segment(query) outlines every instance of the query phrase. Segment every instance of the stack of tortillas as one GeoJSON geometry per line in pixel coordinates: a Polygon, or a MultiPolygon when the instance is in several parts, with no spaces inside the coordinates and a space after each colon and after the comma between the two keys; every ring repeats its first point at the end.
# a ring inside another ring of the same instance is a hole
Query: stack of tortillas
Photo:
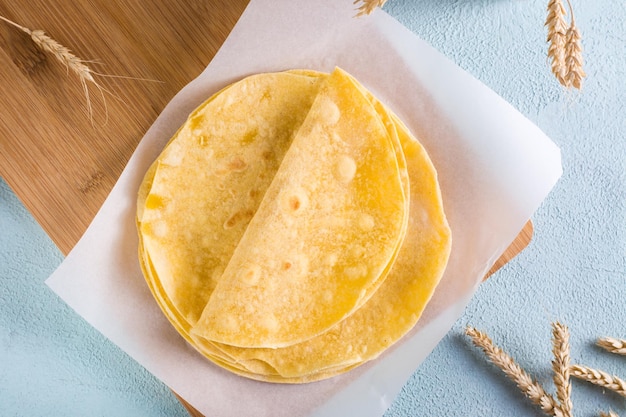
{"type": "Polygon", "coordinates": [[[450,253],[451,235],[444,213],[436,172],[425,150],[395,115],[346,72],[338,68],[329,74],[300,70],[252,75],[221,90],[195,110],[149,169],[139,191],[137,214],[141,265],[154,298],[173,326],[194,348],[216,364],[239,375],[263,381],[297,383],[315,381],[343,373],[374,358],[413,328],[443,274],[450,253]]]}

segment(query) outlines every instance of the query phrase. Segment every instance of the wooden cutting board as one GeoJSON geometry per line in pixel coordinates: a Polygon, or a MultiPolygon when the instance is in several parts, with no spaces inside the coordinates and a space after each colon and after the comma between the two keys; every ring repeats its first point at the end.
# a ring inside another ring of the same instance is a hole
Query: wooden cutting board
{"type": "MultiPolygon", "coordinates": [[[[0,15],[31,30],[43,30],[46,34],[85,61],[102,90],[88,82],[89,106],[78,75],[67,68],[51,54],[41,51],[26,32],[0,21],[0,83],[4,97],[0,102],[0,175],[9,185],[64,254],[68,253],[86,229],[113,186],[141,138],[172,97],[205,68],[220,47],[246,6],[249,0],[180,2],[163,0],[146,1],[138,0],[113,1],[107,0],[74,1],[58,0],[0,0],[0,15]]],[[[516,240],[489,272],[488,277],[522,250],[532,238],[532,225],[530,221],[516,240]]],[[[193,416],[201,415],[183,401],[193,416]]]]}

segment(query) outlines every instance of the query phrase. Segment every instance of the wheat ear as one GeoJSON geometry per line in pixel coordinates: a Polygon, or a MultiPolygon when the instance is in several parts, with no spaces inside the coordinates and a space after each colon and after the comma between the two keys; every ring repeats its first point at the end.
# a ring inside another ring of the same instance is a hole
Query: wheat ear
{"type": "Polygon", "coordinates": [[[540,384],[532,379],[532,377],[524,370],[507,354],[501,349],[493,344],[491,340],[486,334],[471,327],[467,327],[465,332],[471,338],[474,345],[482,349],[490,361],[504,372],[532,402],[537,405],[546,413],[553,416],[560,417],[564,416],[559,406],[552,395],[548,394],[540,384]]]}
{"type": "Polygon", "coordinates": [[[618,414],[611,410],[607,413],[601,412],[600,415],[600,417],[619,417],[618,414]]]}
{"type": "Polygon", "coordinates": [[[573,8],[570,0],[567,1],[570,17],[571,17],[569,27],[566,23],[565,18],[566,10],[563,0],[550,0],[547,8],[548,14],[545,24],[548,29],[547,41],[549,45],[548,50],[548,56],[551,61],[551,70],[561,85],[568,88],[573,87],[579,89],[582,87],[582,81],[586,74],[583,68],[583,60],[582,53],[581,36],[576,24],[573,12],[573,8]]]}
{"type": "Polygon", "coordinates": [[[622,396],[626,397],[626,381],[623,380],[616,376],[612,376],[603,371],[594,369],[581,365],[572,365],[570,368],[570,372],[572,376],[599,386],[613,391],[622,396]]]}
{"type": "Polygon", "coordinates": [[[626,340],[623,340],[606,337],[607,338],[602,338],[598,340],[596,344],[600,347],[608,351],[609,352],[621,355],[626,355],[626,340]]]}
{"type": "Polygon", "coordinates": [[[547,27],[548,56],[551,61],[551,70],[559,82],[564,85],[565,81],[564,77],[565,71],[565,49],[567,26],[564,18],[566,11],[562,0],[550,0],[547,7],[548,13],[545,24],[547,27]]]}
{"type": "Polygon", "coordinates": [[[86,62],[75,55],[67,48],[48,36],[41,30],[31,30],[12,21],[0,15],[0,20],[19,29],[29,35],[35,44],[45,52],[49,53],[53,56],[70,71],[77,75],[80,81],[86,99],[88,114],[91,121],[92,119],[92,108],[87,83],[91,83],[98,88],[101,94],[103,94],[103,89],[93,76],[93,71],[84,63],[86,62]]]}
{"type": "Polygon", "coordinates": [[[385,4],[387,0],[354,0],[353,4],[362,3],[357,9],[357,13],[356,17],[367,15],[371,14],[377,7],[381,7],[385,4]]]}
{"type": "Polygon", "coordinates": [[[570,368],[569,370],[570,360],[569,329],[564,325],[558,322],[552,323],[553,345],[553,352],[554,358],[552,362],[553,378],[556,389],[557,398],[559,402],[564,417],[571,417],[573,405],[571,399],[570,368]]]}
{"type": "Polygon", "coordinates": [[[583,68],[583,63],[581,39],[580,33],[576,25],[572,7],[570,1],[568,0],[568,4],[570,9],[571,19],[571,23],[566,33],[565,54],[565,73],[564,75],[566,87],[573,87],[579,90],[582,86],[582,81],[586,74],[583,68]]]}

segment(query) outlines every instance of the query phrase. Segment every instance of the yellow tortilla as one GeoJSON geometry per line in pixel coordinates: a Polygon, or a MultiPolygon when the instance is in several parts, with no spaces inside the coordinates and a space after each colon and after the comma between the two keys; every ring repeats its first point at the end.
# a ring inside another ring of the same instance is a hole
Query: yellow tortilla
{"type": "Polygon", "coordinates": [[[383,118],[389,120],[396,126],[408,168],[408,173],[411,184],[409,224],[405,240],[392,269],[384,282],[368,302],[353,314],[320,336],[299,344],[279,349],[243,349],[221,344],[216,345],[235,362],[242,363],[252,360],[262,361],[270,369],[276,370],[273,380],[284,378],[284,382],[310,381],[316,379],[315,373],[339,365],[344,368],[357,366],[376,357],[413,328],[432,295],[446,267],[451,247],[451,234],[444,212],[435,169],[425,150],[396,116],[386,110],[383,105],[370,95],[370,99],[383,118]]]}
{"type": "Polygon", "coordinates": [[[274,383],[305,383],[336,376],[372,360],[414,327],[442,275],[450,252],[450,231],[445,217],[435,169],[425,150],[396,116],[347,73],[337,68],[331,75],[303,69],[249,77],[220,91],[193,112],[148,172],[139,190],[137,213],[140,264],[154,298],[175,329],[202,355],[226,370],[248,378],[274,383]]]}
{"type": "Polygon", "coordinates": [[[192,333],[212,341],[240,347],[284,347],[307,340],[320,334],[354,312],[381,283],[404,237],[408,218],[406,201],[396,153],[389,133],[368,100],[345,72],[337,69],[324,80],[306,119],[296,135],[260,205],[239,243],[192,333]]]}

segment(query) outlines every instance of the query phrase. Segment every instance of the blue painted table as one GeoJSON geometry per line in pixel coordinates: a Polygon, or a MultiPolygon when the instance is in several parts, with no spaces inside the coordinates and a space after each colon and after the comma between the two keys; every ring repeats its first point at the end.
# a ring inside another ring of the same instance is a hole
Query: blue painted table
{"type": "MultiPolygon", "coordinates": [[[[463,335],[467,324],[485,330],[549,391],[555,391],[551,381],[551,321],[560,320],[570,327],[572,360],[626,378],[626,358],[604,352],[593,345],[599,336],[626,337],[626,81],[626,5],[615,1],[573,2],[577,25],[582,33],[587,78],[581,91],[566,91],[552,78],[546,56],[545,1],[495,0],[390,0],[383,9],[511,103],[549,135],[562,150],[564,175],[534,216],[535,234],[529,247],[482,285],[455,326],[414,374],[387,412],[387,416],[523,416],[542,415],[463,335]]],[[[127,416],[184,416],[188,414],[170,391],[69,309],[42,283],[64,258],[4,181],[0,181],[0,415],[65,416],[104,415],[127,416]]],[[[572,395],[576,416],[592,416],[611,409],[626,416],[626,401],[614,393],[575,381],[572,395]]]]}

